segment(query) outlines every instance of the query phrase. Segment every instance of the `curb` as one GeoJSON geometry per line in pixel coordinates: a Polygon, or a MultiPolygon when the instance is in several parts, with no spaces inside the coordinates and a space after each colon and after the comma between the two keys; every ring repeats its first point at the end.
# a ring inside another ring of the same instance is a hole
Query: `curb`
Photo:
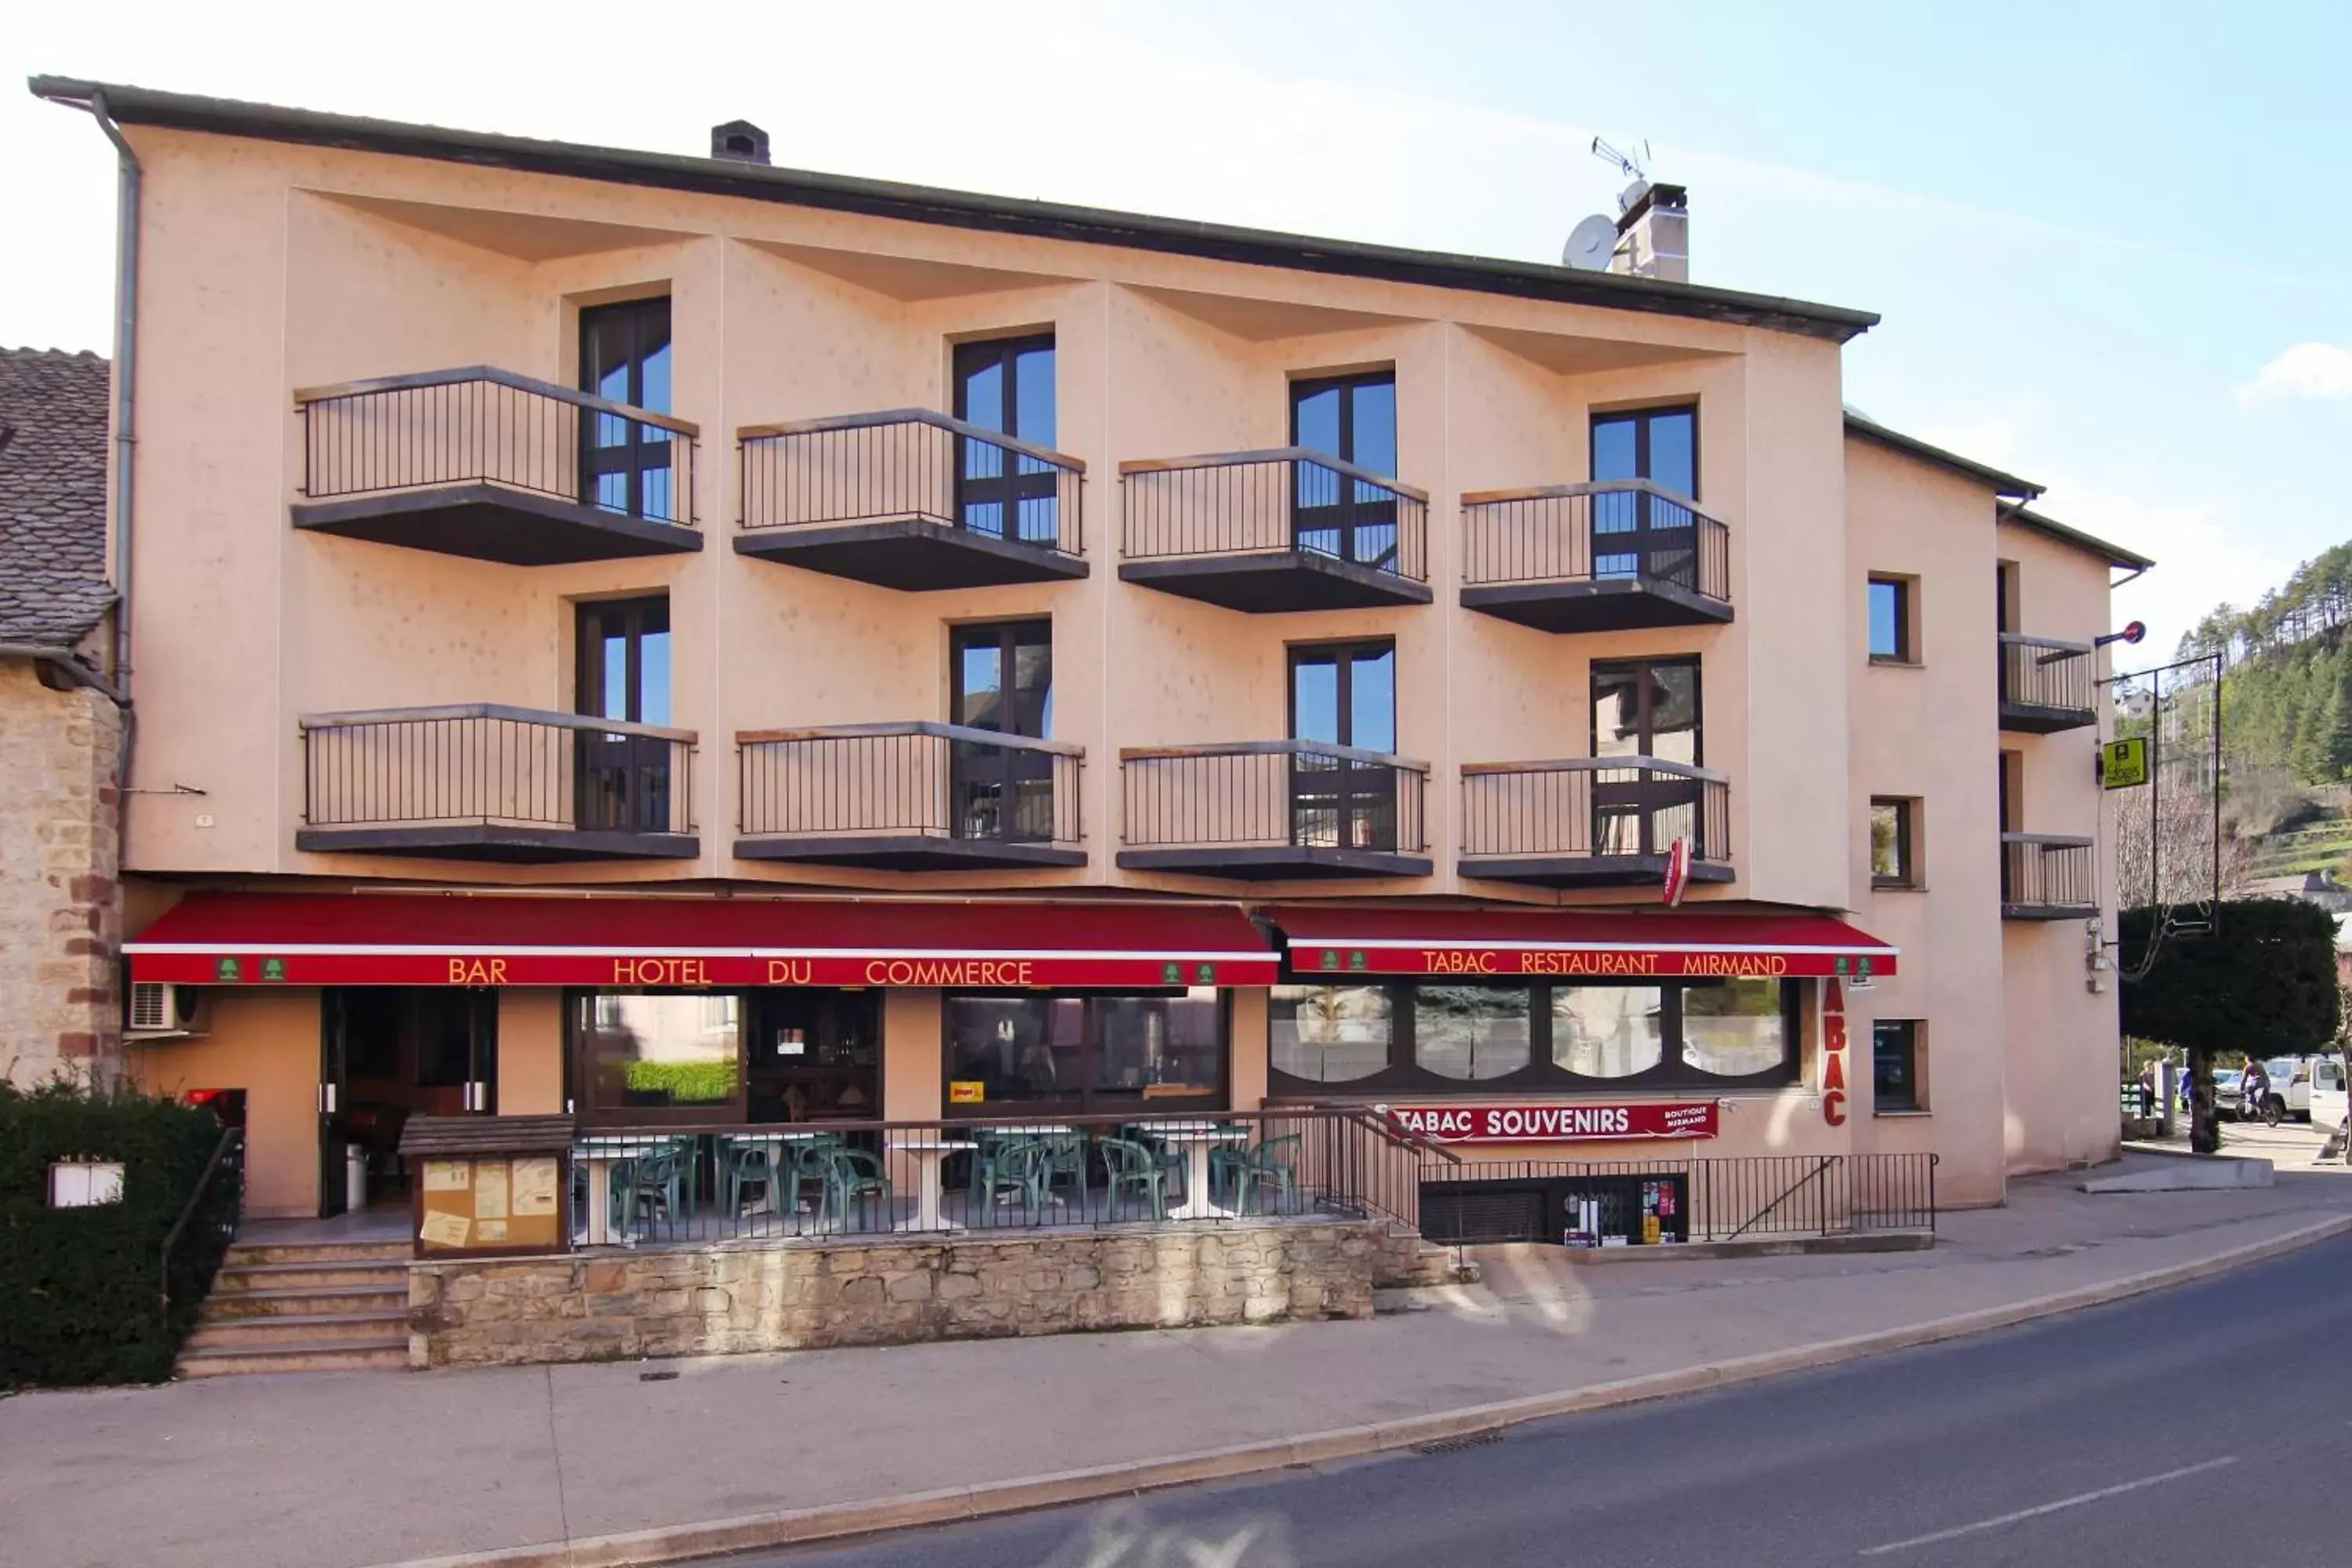
{"type": "Polygon", "coordinates": [[[629,1568],[992,1516],[1375,1454],[1563,1415],[1643,1403],[1931,1344],[2126,1299],[2265,1260],[2352,1232],[2352,1215],[2332,1218],[2193,1261],[1938,1320],[1697,1366],[1423,1415],[1151,1459],[860,1502],[826,1505],[541,1544],[407,1561],[382,1568],[629,1568]]]}

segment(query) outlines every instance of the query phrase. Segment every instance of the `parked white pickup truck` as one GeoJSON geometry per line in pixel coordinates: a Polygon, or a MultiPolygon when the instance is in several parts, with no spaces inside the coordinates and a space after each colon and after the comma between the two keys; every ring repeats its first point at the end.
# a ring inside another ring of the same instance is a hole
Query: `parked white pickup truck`
{"type": "Polygon", "coordinates": [[[2344,1124],[2347,1112],[2352,1112],[2352,1096],[2347,1096],[2345,1065],[2337,1057],[2315,1058],[2311,1062],[2308,1114],[2314,1127],[2333,1133],[2344,1124]]]}

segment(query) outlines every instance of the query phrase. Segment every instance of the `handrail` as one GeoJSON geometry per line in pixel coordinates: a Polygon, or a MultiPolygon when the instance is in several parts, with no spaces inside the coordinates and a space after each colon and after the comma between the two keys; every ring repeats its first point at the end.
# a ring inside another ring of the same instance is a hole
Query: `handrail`
{"type": "Polygon", "coordinates": [[[1583,757],[1527,762],[1461,763],[1458,771],[1465,776],[1479,776],[1556,772],[1648,771],[1709,783],[1729,784],[1727,773],[1643,755],[1628,755],[1616,757],[1583,757]]]}
{"type": "Polygon", "coordinates": [[[929,735],[955,742],[1083,758],[1086,750],[1078,743],[1024,736],[929,721],[914,721],[781,730],[739,731],[734,738],[739,745],[807,742],[870,737],[929,735]]]}
{"type": "Polygon", "coordinates": [[[1734,1229],[1726,1239],[1733,1240],[1768,1218],[1803,1188],[1819,1181],[1834,1166],[1842,1165],[1843,1156],[1823,1154],[1810,1172],[1800,1177],[1755,1214],[1734,1229]]]}
{"type": "Polygon", "coordinates": [[[197,1207],[209,1190],[214,1176],[228,1151],[242,1140],[242,1129],[229,1126],[224,1130],[180,1214],[163,1239],[160,1250],[159,1271],[159,1321],[168,1327],[171,1299],[169,1269],[172,1253],[197,1207]]]}
{"type": "Polygon", "coordinates": [[[475,719],[491,719],[596,733],[631,735],[697,744],[699,737],[695,731],[492,703],[472,703],[407,709],[372,710],[299,716],[297,724],[303,731],[380,724],[475,719]]]}
{"type": "Polygon", "coordinates": [[[1671,502],[1698,518],[1729,526],[1726,521],[1703,508],[1691,498],[1646,479],[1633,479],[1463,492],[1459,503],[1463,508],[1518,501],[1622,493],[1645,493],[1671,502]]]}
{"type": "Polygon", "coordinates": [[[743,426],[737,430],[737,441],[743,443],[768,438],[911,423],[928,425],[964,437],[994,445],[1063,469],[1082,474],[1087,469],[1082,459],[958,418],[922,408],[911,407],[743,426]]]}
{"type": "Polygon", "coordinates": [[[2086,655],[2095,652],[2095,645],[2091,643],[2031,636],[2011,632],[2001,632],[1997,635],[1999,643],[2009,646],[2032,647],[2072,655],[2086,655]]]}
{"type": "Polygon", "coordinates": [[[616,416],[698,438],[700,427],[695,423],[489,365],[476,365],[449,369],[401,374],[295,390],[292,397],[298,413],[310,403],[406,390],[487,382],[568,403],[587,410],[616,416]]]}
{"type": "Polygon", "coordinates": [[[1384,1105],[1370,1106],[1317,1107],[1316,1109],[1340,1110],[1350,1120],[1366,1121],[1391,1143],[1412,1152],[1434,1156],[1447,1163],[1457,1166],[1463,1163],[1462,1156],[1426,1135],[1408,1126],[1384,1105]]]}
{"type": "Polygon", "coordinates": [[[2089,848],[2095,843],[2095,837],[2084,836],[2038,834],[2004,831],[2000,836],[2000,843],[2051,848],[2089,848]]]}
{"type": "Polygon", "coordinates": [[[1233,453],[1211,454],[1171,458],[1123,460],[1119,465],[1120,476],[1276,462],[1305,462],[1426,504],[1429,492],[1359,467],[1344,459],[1310,448],[1295,446],[1233,453]]]}
{"type": "Polygon", "coordinates": [[[1176,746],[1121,748],[1118,755],[1120,762],[1256,754],[1305,754],[1426,773],[1429,763],[1394,754],[1332,743],[1298,740],[1223,742],[1176,746]]]}

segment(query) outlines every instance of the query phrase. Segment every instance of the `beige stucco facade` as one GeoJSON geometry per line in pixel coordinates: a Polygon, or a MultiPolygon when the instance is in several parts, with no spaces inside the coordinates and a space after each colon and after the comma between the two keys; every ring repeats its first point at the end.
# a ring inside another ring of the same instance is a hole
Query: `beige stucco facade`
{"type": "MultiPolygon", "coordinates": [[[[1456,863],[1463,765],[1588,755],[1590,668],[1598,660],[1694,655],[1702,662],[1705,766],[1727,777],[1731,879],[1693,886],[1687,910],[1837,911],[1902,949],[1900,974],[1851,993],[1844,1111],[1823,1102],[1820,987],[1806,983],[1796,1083],[1724,1094],[1717,1154],[1934,1152],[1948,1202],[1997,1203],[2007,1173],[2113,1152],[2115,999],[2086,985],[2082,923],[2003,923],[1994,781],[2002,749],[2024,752],[2025,811],[2038,831],[2095,831],[2090,731],[2004,738],[1995,712],[1994,563],[2019,563],[2026,630],[2085,641],[2107,627],[2105,562],[1998,521],[1993,486],[1847,436],[1836,341],[1697,312],[1618,308],[446,162],[131,125],[144,175],[137,571],[139,782],[202,790],[133,796],[124,861],[149,887],[134,925],[190,888],[348,891],[366,885],[1016,897],[1037,894],[1655,910],[1656,883],[1562,892],[1463,876],[1456,863]],[[654,293],[672,301],[675,416],[696,426],[698,552],[525,567],[296,531],[288,521],[304,481],[303,389],[478,363],[573,385],[581,308],[654,293]],[[548,865],[303,851],[304,715],[468,703],[570,710],[576,604],[646,593],[669,597],[672,724],[696,734],[693,858],[548,865]],[[952,344],[1045,331],[1055,339],[1057,449],[1085,463],[1083,578],[908,593],[739,555],[739,428],[892,408],[949,409],[952,344]],[[1034,616],[1052,621],[1055,740],[1084,748],[1083,867],[912,872],[745,860],[733,854],[738,732],[944,718],[952,626],[1034,616]],[[1427,492],[1427,605],[1245,615],[1120,580],[1121,463],[1286,446],[1291,379],[1370,367],[1394,368],[1398,479],[1427,492]],[[1358,637],[1395,639],[1397,752],[1427,765],[1428,875],[1251,881],[1122,868],[1121,750],[1286,737],[1286,646],[1358,637]],[[1593,414],[1669,404],[1697,408],[1698,502],[1728,525],[1730,621],[1560,635],[1462,606],[1464,493],[1585,481],[1593,414]],[[1926,1022],[1925,1110],[1873,1115],[1866,1026],[1878,1016],[1926,1022]],[[1874,889],[1867,825],[1874,795],[1918,797],[1925,875],[1917,889],[1874,889]],[[1874,572],[1917,581],[1916,668],[1869,660],[1864,582],[1874,572]]],[[[157,1087],[247,1089],[257,1210],[304,1213],[317,1203],[318,993],[219,996],[205,1038],[142,1047],[134,1064],[157,1087]]],[[[500,1110],[562,1110],[563,1024],[556,993],[511,989],[499,999],[500,1110]]],[[[941,1114],[940,994],[894,990],[884,998],[883,1112],[905,1120],[941,1114]]],[[[1266,991],[1234,994],[1226,1091],[1236,1109],[1269,1097],[1266,991]]],[[[1641,1150],[1590,1144],[1507,1151],[1608,1160],[1641,1150]]]]}

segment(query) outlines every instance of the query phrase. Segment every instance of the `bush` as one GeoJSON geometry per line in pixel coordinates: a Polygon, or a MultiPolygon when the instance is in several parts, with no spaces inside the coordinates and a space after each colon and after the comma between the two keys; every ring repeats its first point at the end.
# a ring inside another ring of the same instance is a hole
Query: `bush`
{"type": "Polygon", "coordinates": [[[732,1061],[693,1061],[682,1062],[633,1061],[626,1067],[625,1088],[631,1095],[664,1095],[669,1103],[684,1105],[723,1102],[731,1100],[736,1089],[736,1067],[732,1061]]]}
{"type": "Polygon", "coordinates": [[[63,1080],[24,1091],[0,1080],[0,1387],[160,1381],[169,1377],[229,1240],[241,1200],[241,1169],[219,1171],[173,1249],[169,1314],[161,1311],[161,1248],[220,1141],[222,1127],[211,1111],[128,1089],[93,1089],[63,1080]],[[70,1158],[119,1162],[124,1169],[120,1204],[78,1208],[49,1207],[50,1166],[70,1158]]]}

